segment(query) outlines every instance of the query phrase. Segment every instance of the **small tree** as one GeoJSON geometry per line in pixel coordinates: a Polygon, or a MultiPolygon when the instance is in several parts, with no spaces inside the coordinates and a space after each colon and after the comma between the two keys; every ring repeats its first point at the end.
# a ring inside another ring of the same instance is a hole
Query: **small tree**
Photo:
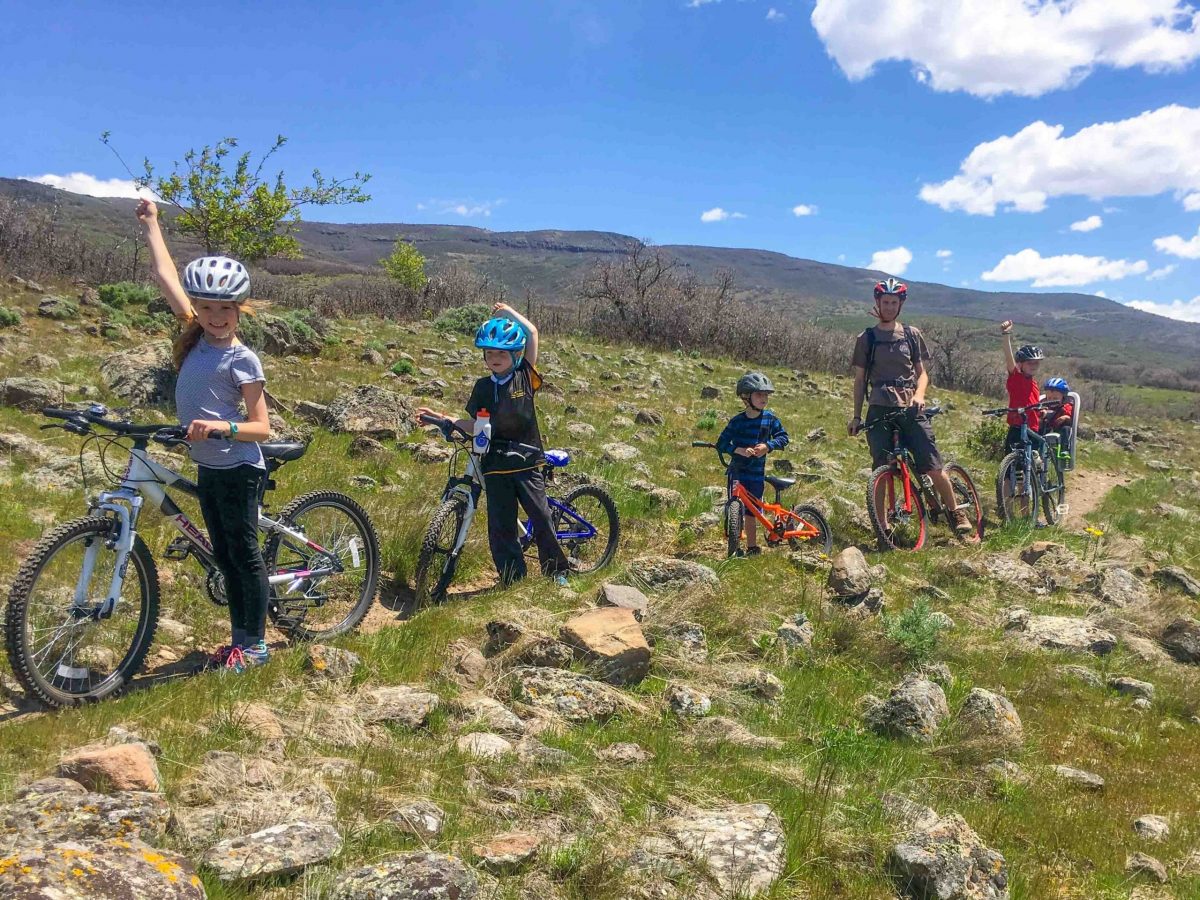
{"type": "Polygon", "coordinates": [[[425,271],[426,259],[414,246],[401,238],[397,238],[390,255],[380,260],[380,264],[391,278],[403,286],[414,291],[423,289],[429,280],[425,271]]]}
{"type": "MultiPolygon", "coordinates": [[[[227,158],[238,145],[237,138],[224,138],[211,147],[185,152],[182,165],[174,162],[170,175],[157,177],[149,159],[144,159],[144,174],[136,175],[124,166],[139,186],[150,189],[180,210],[174,224],[181,233],[195,237],[209,254],[226,253],[248,262],[272,256],[299,258],[300,246],[294,236],[303,205],[325,206],[367,202],[370,198],[362,189],[371,176],[357,172],[350,178],[330,179],[314,168],[312,175],[313,184],[296,189],[288,187],[281,170],[270,184],[263,176],[263,169],[272,156],[287,143],[281,134],[255,164],[249,151],[238,156],[230,168],[227,158]]],[[[103,133],[100,140],[111,148],[108,131],[103,133]]]]}

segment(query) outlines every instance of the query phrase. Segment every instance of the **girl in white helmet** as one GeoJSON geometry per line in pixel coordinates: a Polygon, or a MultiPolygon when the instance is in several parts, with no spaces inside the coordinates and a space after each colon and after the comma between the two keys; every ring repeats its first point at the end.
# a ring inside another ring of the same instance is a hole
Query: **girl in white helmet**
{"type": "Polygon", "coordinates": [[[251,281],[243,264],[224,256],[205,256],[187,264],[182,284],[161,232],[155,203],[143,199],[135,211],[146,232],[155,278],[174,314],[185,324],[172,354],[178,373],[175,398],[180,423],[187,427],[191,458],[197,463],[200,506],[218,567],[224,576],[231,623],[231,641],[214,652],[206,667],[238,672],[266,662],[265,623],[269,588],[257,530],[260,489],[266,468],[258,442],[268,439],[269,428],[263,367],[256,354],[238,340],[236,332],[241,313],[245,312],[251,281]]]}

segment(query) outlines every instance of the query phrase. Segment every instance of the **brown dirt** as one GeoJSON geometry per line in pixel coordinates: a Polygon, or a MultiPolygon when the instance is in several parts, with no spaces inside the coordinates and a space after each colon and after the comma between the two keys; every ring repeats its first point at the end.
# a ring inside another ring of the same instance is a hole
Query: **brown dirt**
{"type": "Polygon", "coordinates": [[[1084,469],[1068,474],[1066,484],[1069,509],[1064,525],[1067,529],[1083,527],[1089,514],[1099,507],[1110,490],[1119,485],[1129,485],[1135,480],[1132,476],[1117,472],[1088,470],[1084,469]]]}

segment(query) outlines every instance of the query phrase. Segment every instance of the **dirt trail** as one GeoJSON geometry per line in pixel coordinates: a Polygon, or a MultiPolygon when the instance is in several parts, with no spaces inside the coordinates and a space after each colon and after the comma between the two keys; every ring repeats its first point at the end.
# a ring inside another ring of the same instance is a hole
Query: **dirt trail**
{"type": "Polygon", "coordinates": [[[1101,505],[1108,492],[1116,486],[1130,484],[1135,480],[1133,476],[1118,472],[1082,469],[1067,475],[1066,487],[1069,510],[1064,524],[1065,528],[1077,528],[1083,526],[1088,515],[1101,505]]]}

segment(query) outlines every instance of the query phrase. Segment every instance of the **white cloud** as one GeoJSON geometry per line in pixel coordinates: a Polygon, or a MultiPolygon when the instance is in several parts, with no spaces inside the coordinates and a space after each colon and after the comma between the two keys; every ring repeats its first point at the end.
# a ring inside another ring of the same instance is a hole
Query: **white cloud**
{"type": "Polygon", "coordinates": [[[1148,196],[1166,192],[1200,192],[1200,109],[1171,105],[1120,121],[1094,124],[1064,138],[1064,126],[1037,121],[1014,134],[977,145],[962,163],[958,174],[943,182],[922,185],[919,198],[948,211],[959,210],[978,215],[994,215],[998,207],[1023,212],[1042,212],[1049,197],[1080,195],[1096,200],[1119,196],[1148,196]]]}
{"type": "Polygon", "coordinates": [[[880,61],[910,61],[916,79],[938,91],[963,91],[986,98],[1011,93],[1032,97],[1073,85],[1086,78],[1095,67],[1138,68],[1153,72],[1180,69],[1200,56],[1200,18],[1184,0],[918,0],[817,0],[811,20],[827,51],[851,81],[867,78],[880,61]]]}
{"type": "Polygon", "coordinates": [[[1168,303],[1161,303],[1150,301],[1131,301],[1127,305],[1141,311],[1179,320],[1191,322],[1200,322],[1200,296],[1196,296],[1189,301],[1178,300],[1168,303]]]}
{"type": "Polygon", "coordinates": [[[1172,235],[1155,239],[1153,243],[1156,249],[1162,252],[1185,259],[1200,259],[1200,227],[1195,236],[1189,239],[1185,239],[1178,235],[1172,235]]]}
{"type": "Polygon", "coordinates": [[[939,259],[950,259],[953,255],[953,251],[948,249],[940,249],[936,251],[936,257],[939,259]]]}
{"type": "Polygon", "coordinates": [[[20,178],[73,193],[97,197],[113,197],[135,199],[145,198],[157,199],[156,195],[150,190],[138,187],[135,181],[115,178],[104,180],[83,172],[76,172],[65,175],[49,174],[20,178]]]}
{"type": "Polygon", "coordinates": [[[1069,226],[1070,230],[1076,232],[1090,232],[1101,228],[1103,223],[1101,216],[1097,215],[1091,215],[1084,219],[1073,223],[1069,226]]]}
{"type": "Polygon", "coordinates": [[[1103,257],[1072,254],[1048,257],[1042,257],[1038,251],[1027,248],[1018,253],[1005,256],[992,270],[982,273],[980,279],[991,282],[1032,281],[1033,287],[1072,286],[1085,285],[1100,281],[1115,280],[1146,272],[1149,266],[1146,261],[1109,260],[1103,257]]]}
{"type": "Polygon", "coordinates": [[[846,254],[842,253],[837,256],[837,261],[842,262],[846,261],[846,254]]]}
{"type": "Polygon", "coordinates": [[[865,268],[881,271],[893,275],[903,275],[913,258],[913,254],[904,245],[892,249],[876,251],[865,268]]]}
{"type": "Polygon", "coordinates": [[[774,22],[781,22],[787,18],[786,14],[774,7],[769,8],[765,17],[767,21],[774,22]]]}
{"type": "Polygon", "coordinates": [[[1182,203],[1185,211],[1194,212],[1200,212],[1200,191],[1196,191],[1186,195],[1182,199],[1182,203]]]}
{"type": "Polygon", "coordinates": [[[724,221],[728,219],[742,219],[747,218],[745,214],[738,212],[731,212],[719,207],[715,207],[701,213],[700,220],[705,223],[710,223],[724,221]]]}
{"type": "Polygon", "coordinates": [[[804,204],[798,204],[791,209],[794,216],[801,217],[816,215],[818,212],[818,208],[816,205],[804,204]]]}
{"type": "Polygon", "coordinates": [[[416,210],[434,212],[440,215],[451,215],[465,218],[484,217],[490,217],[495,210],[506,202],[503,198],[492,201],[482,201],[451,199],[438,199],[434,198],[416,204],[416,210]]]}
{"type": "Polygon", "coordinates": [[[1167,277],[1177,269],[1177,264],[1170,264],[1152,271],[1145,277],[1147,281],[1159,280],[1167,277]]]}
{"type": "Polygon", "coordinates": [[[721,0],[688,0],[686,6],[689,8],[698,8],[711,3],[717,3],[721,0]]]}

